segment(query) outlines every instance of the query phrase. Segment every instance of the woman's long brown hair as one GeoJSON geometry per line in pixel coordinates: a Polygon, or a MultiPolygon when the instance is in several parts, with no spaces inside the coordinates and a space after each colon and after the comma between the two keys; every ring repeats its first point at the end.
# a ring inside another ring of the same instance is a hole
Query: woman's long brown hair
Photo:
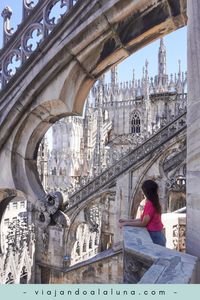
{"type": "Polygon", "coordinates": [[[158,194],[158,186],[156,182],[152,180],[147,180],[143,182],[142,186],[142,190],[147,199],[152,202],[152,203],[155,208],[157,213],[161,214],[161,207],[158,194]]]}

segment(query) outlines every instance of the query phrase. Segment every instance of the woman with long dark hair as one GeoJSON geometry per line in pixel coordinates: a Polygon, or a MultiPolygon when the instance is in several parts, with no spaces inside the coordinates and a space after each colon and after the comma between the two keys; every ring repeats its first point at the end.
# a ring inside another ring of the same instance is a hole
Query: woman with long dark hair
{"type": "Polygon", "coordinates": [[[153,243],[158,244],[165,247],[166,241],[165,237],[162,231],[163,227],[163,225],[161,219],[161,207],[158,194],[158,186],[156,182],[152,180],[147,180],[143,182],[142,186],[142,190],[144,195],[146,199],[146,201],[143,212],[140,219],[133,219],[127,220],[123,219],[119,219],[120,227],[125,226],[146,227],[150,235],[153,242],[153,243]]]}

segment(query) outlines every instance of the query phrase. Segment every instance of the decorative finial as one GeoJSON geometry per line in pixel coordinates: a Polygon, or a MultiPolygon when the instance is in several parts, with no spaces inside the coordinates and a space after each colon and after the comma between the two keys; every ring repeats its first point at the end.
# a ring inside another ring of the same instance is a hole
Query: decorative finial
{"type": "Polygon", "coordinates": [[[111,85],[113,89],[117,84],[118,82],[118,75],[117,66],[115,66],[111,68],[111,85]]]}
{"type": "Polygon", "coordinates": [[[143,80],[145,77],[145,68],[144,66],[142,70],[144,71],[142,71],[143,73],[143,80]]]}
{"type": "Polygon", "coordinates": [[[166,74],[166,47],[165,47],[163,38],[161,38],[160,41],[160,45],[158,53],[158,81],[163,83],[163,79],[162,79],[166,74]]]}
{"type": "Polygon", "coordinates": [[[160,40],[160,46],[164,46],[164,41],[163,36],[160,40]]]}
{"type": "Polygon", "coordinates": [[[181,60],[179,58],[178,62],[179,66],[179,73],[181,76],[181,60]]]}
{"type": "Polygon", "coordinates": [[[148,77],[148,67],[149,63],[147,59],[146,58],[145,65],[145,74],[146,80],[148,77]]]}
{"type": "Polygon", "coordinates": [[[105,74],[104,74],[100,76],[98,81],[100,86],[104,85],[105,81],[105,74]]]}
{"type": "Polygon", "coordinates": [[[5,21],[5,19],[10,19],[12,15],[12,9],[8,6],[6,6],[3,10],[1,14],[1,15],[5,21]]]}
{"type": "Polygon", "coordinates": [[[132,80],[134,83],[135,79],[135,69],[133,67],[133,76],[132,80]]]}
{"type": "Polygon", "coordinates": [[[1,17],[2,15],[4,21],[3,32],[3,46],[5,45],[12,35],[13,28],[10,27],[10,19],[12,15],[12,9],[8,6],[6,7],[5,7],[1,14],[1,17]]]}

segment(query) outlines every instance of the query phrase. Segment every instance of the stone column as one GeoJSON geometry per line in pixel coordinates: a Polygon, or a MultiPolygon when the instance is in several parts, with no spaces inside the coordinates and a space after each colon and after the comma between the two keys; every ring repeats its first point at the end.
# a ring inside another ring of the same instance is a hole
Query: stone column
{"type": "Polygon", "coordinates": [[[200,0],[188,0],[187,3],[188,25],[188,95],[187,118],[187,190],[187,221],[186,244],[186,251],[191,254],[200,257],[200,236],[199,232],[200,214],[200,0]]]}

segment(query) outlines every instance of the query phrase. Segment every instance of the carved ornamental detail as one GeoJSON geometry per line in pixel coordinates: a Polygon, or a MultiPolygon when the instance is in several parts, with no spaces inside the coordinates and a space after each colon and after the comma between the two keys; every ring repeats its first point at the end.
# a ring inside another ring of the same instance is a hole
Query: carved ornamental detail
{"type": "Polygon", "coordinates": [[[145,272],[149,269],[152,263],[143,258],[143,260],[133,256],[132,254],[126,251],[124,251],[124,274],[123,283],[126,284],[134,283],[138,283],[143,276],[145,272]]]}
{"type": "Polygon", "coordinates": [[[133,150],[124,155],[121,159],[117,160],[113,165],[109,167],[99,175],[84,185],[83,185],[69,197],[69,205],[67,209],[74,205],[83,201],[90,196],[113,181],[118,176],[146,157],[160,147],[166,142],[175,136],[186,128],[186,111],[181,109],[182,113],[172,121],[144,141],[137,147],[133,150]]]}
{"type": "Polygon", "coordinates": [[[22,23],[18,27],[16,31],[12,28],[10,22],[12,14],[12,10],[10,7],[6,7],[3,11],[1,15],[3,18],[3,47],[0,51],[0,91],[5,88],[5,87],[10,80],[28,59],[32,53],[34,53],[38,48],[41,42],[43,42],[46,38],[60,21],[76,3],[78,1],[72,0],[31,0],[22,0],[23,4],[22,23]],[[15,37],[20,34],[21,39],[15,37]]]}
{"type": "Polygon", "coordinates": [[[18,219],[18,220],[10,224],[8,228],[8,232],[6,237],[5,244],[6,251],[1,255],[0,260],[0,282],[5,284],[24,283],[29,283],[31,279],[31,271],[33,263],[33,259],[35,250],[35,229],[34,225],[28,225],[26,219],[18,219]]]}
{"type": "MultiPolygon", "coordinates": [[[[66,214],[63,213],[62,209],[63,201],[63,197],[61,193],[59,192],[56,192],[47,194],[44,198],[43,198],[38,201],[36,209],[37,211],[37,222],[41,228],[45,229],[48,225],[52,225],[56,224],[62,227],[68,227],[70,223],[70,221],[66,214]]],[[[44,233],[44,239],[46,242],[47,238],[44,233]]]]}
{"type": "Polygon", "coordinates": [[[184,224],[178,224],[173,226],[173,241],[174,249],[181,252],[185,252],[186,246],[185,248],[186,231],[186,225],[184,224]]]}

